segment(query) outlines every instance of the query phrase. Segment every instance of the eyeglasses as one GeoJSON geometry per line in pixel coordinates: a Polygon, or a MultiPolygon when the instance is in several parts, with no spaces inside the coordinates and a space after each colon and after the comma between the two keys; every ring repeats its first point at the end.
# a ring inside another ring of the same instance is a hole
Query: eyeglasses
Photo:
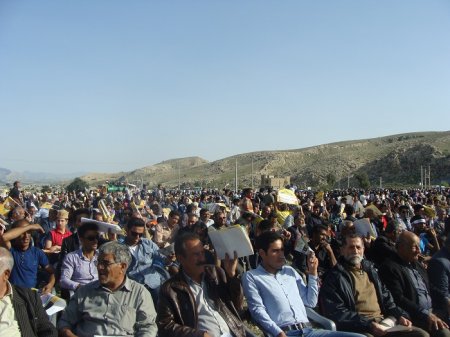
{"type": "Polygon", "coordinates": [[[131,231],[130,230],[130,234],[135,237],[141,237],[145,234],[143,233],[139,233],[131,231]]]}
{"type": "Polygon", "coordinates": [[[90,236],[83,238],[89,241],[99,241],[100,237],[99,235],[94,235],[96,236],[90,236]]]}
{"type": "Polygon", "coordinates": [[[100,266],[104,268],[108,268],[110,266],[114,264],[117,264],[121,262],[112,262],[105,260],[99,260],[95,262],[96,267],[97,266],[100,266]]]}

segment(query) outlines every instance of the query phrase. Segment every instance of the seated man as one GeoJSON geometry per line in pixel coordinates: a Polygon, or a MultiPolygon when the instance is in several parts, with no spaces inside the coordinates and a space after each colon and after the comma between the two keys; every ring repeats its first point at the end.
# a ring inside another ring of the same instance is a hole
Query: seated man
{"type": "Polygon", "coordinates": [[[78,230],[78,236],[82,246],[77,250],[66,255],[61,268],[60,286],[64,289],[69,290],[71,295],[81,286],[89,283],[98,279],[97,263],[98,255],[97,251],[99,238],[99,232],[98,225],[93,222],[87,222],[82,224],[78,230]]]}
{"type": "Polygon", "coordinates": [[[43,251],[31,245],[31,236],[30,232],[34,230],[43,232],[42,226],[35,224],[30,224],[27,220],[24,219],[14,222],[9,230],[0,237],[0,245],[10,250],[15,262],[15,266],[11,272],[10,280],[12,284],[26,288],[34,288],[39,287],[38,280],[38,272],[39,266],[49,274],[48,282],[42,288],[42,293],[50,293],[55,283],[54,271],[50,264],[48,259],[43,251]]]}
{"type": "Polygon", "coordinates": [[[433,307],[445,321],[449,325],[450,311],[450,236],[447,236],[443,246],[432,258],[429,263],[427,270],[431,288],[431,295],[433,307]]]}
{"type": "Polygon", "coordinates": [[[355,234],[350,234],[342,238],[341,257],[338,263],[325,275],[320,292],[320,306],[324,315],[335,322],[338,330],[343,330],[359,332],[367,336],[401,336],[405,337],[420,336],[429,336],[427,332],[411,326],[411,322],[407,319],[407,313],[395,304],[390,293],[383,285],[373,264],[369,261],[364,259],[364,246],[363,239],[355,234]],[[403,329],[403,332],[386,332],[383,322],[390,316],[397,329],[403,329]]]}
{"type": "Polygon", "coordinates": [[[65,210],[58,210],[56,217],[56,228],[49,231],[49,235],[45,243],[45,248],[44,246],[45,251],[58,253],[61,251],[61,247],[64,239],[72,235],[71,231],[67,227],[69,213],[65,210]]]}
{"type": "Polygon", "coordinates": [[[155,322],[156,313],[151,296],[145,287],[127,277],[126,272],[131,262],[131,254],[126,246],[114,241],[100,246],[97,266],[99,276],[99,280],[80,287],[71,299],[58,323],[59,334],[63,337],[71,337],[75,336],[84,337],[97,335],[102,336],[125,336],[154,337],[157,333],[157,328],[155,322]]]}
{"type": "Polygon", "coordinates": [[[32,290],[16,286],[10,284],[8,280],[14,265],[14,260],[11,254],[7,249],[0,247],[0,336],[17,337],[23,336],[30,337],[57,337],[58,334],[56,329],[50,322],[37,292],[32,290]]]}
{"type": "Polygon", "coordinates": [[[397,255],[392,259],[387,260],[380,266],[380,275],[383,281],[391,292],[394,299],[399,306],[409,314],[414,325],[418,326],[428,331],[431,336],[450,336],[448,325],[435,314],[430,295],[427,273],[418,261],[420,253],[420,240],[418,236],[411,232],[406,231],[399,235],[397,243],[397,255]]]}
{"type": "Polygon", "coordinates": [[[179,273],[174,276],[162,285],[159,296],[157,324],[159,337],[180,337],[187,336],[214,337],[229,336],[242,337],[246,335],[243,324],[238,315],[238,309],[242,309],[242,289],[236,273],[237,259],[226,259],[223,264],[224,269],[212,266],[206,266],[205,251],[200,239],[195,233],[186,233],[178,236],[175,241],[175,253],[181,265],[179,273]]]}
{"type": "Polygon", "coordinates": [[[320,337],[324,336],[331,337],[357,337],[362,335],[351,333],[329,331],[312,329],[307,317],[305,306],[316,307],[318,293],[317,274],[318,260],[312,253],[308,259],[308,287],[298,273],[291,267],[285,265],[283,238],[275,232],[269,231],[263,233],[256,238],[256,246],[262,262],[257,268],[245,273],[242,280],[245,294],[251,315],[264,332],[274,337],[298,336],[313,337],[320,337]]]}
{"type": "Polygon", "coordinates": [[[337,261],[332,248],[329,242],[329,231],[327,226],[321,225],[317,225],[312,230],[312,236],[310,241],[308,244],[310,248],[314,251],[315,255],[318,259],[318,274],[319,278],[322,278],[323,274],[337,263],[337,261]]]}
{"type": "Polygon", "coordinates": [[[129,249],[132,256],[132,260],[128,269],[127,274],[129,278],[134,280],[145,286],[150,292],[155,304],[157,301],[159,289],[162,283],[168,279],[168,274],[165,270],[165,257],[159,253],[159,248],[156,243],[148,239],[143,238],[145,231],[145,222],[139,218],[133,218],[129,220],[126,229],[126,235],[124,242],[129,249]]]}

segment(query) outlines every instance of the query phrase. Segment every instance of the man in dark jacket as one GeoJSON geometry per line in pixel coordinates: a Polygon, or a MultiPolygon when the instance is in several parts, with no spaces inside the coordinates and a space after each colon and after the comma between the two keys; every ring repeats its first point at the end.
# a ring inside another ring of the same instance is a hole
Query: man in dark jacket
{"type": "Polygon", "coordinates": [[[431,299],[427,274],[425,270],[418,261],[420,253],[420,240],[418,236],[411,232],[405,231],[399,237],[397,244],[397,255],[392,259],[386,260],[380,268],[380,276],[392,294],[396,303],[404,310],[408,313],[412,321],[415,325],[427,330],[432,337],[450,336],[450,332],[446,323],[434,313],[431,299]]]}
{"type": "Polygon", "coordinates": [[[439,313],[438,315],[444,319],[448,325],[449,324],[450,310],[450,236],[448,236],[445,241],[443,247],[432,258],[429,262],[427,270],[431,288],[431,296],[434,310],[439,313]]]}
{"type": "Polygon", "coordinates": [[[399,336],[398,332],[386,332],[383,324],[386,317],[393,317],[396,325],[403,329],[400,336],[430,336],[424,331],[413,326],[407,318],[407,314],[395,304],[390,293],[382,284],[376,270],[371,262],[364,259],[364,244],[362,239],[355,234],[351,234],[343,239],[343,245],[341,249],[342,256],[338,264],[325,274],[319,297],[320,307],[324,315],[335,322],[338,330],[360,332],[368,336],[399,336]]]}
{"type": "Polygon", "coordinates": [[[237,337],[242,337],[246,336],[244,325],[238,315],[238,310],[242,309],[243,295],[241,285],[236,272],[237,258],[224,260],[223,269],[212,266],[205,266],[205,261],[204,249],[199,237],[193,233],[186,233],[177,237],[175,241],[175,253],[181,265],[179,273],[164,283],[160,290],[157,314],[158,333],[160,337],[184,336],[207,337],[221,336],[227,333],[237,337]]]}
{"type": "Polygon", "coordinates": [[[58,334],[56,329],[49,320],[45,312],[38,293],[29,289],[11,285],[8,280],[14,264],[14,260],[11,254],[7,249],[0,247],[0,336],[17,337],[21,336],[32,337],[56,337],[58,334]]]}

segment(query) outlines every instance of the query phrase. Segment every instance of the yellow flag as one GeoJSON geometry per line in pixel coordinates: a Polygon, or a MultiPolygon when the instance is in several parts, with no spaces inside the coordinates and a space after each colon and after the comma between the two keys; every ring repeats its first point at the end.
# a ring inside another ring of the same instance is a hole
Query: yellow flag
{"type": "Polygon", "coordinates": [[[54,205],[48,202],[44,202],[40,207],[41,208],[47,209],[51,209],[52,207],[54,205]]]}
{"type": "Polygon", "coordinates": [[[16,203],[11,197],[7,197],[5,201],[2,203],[0,203],[0,215],[1,213],[4,217],[5,216],[15,207],[16,203]]]}

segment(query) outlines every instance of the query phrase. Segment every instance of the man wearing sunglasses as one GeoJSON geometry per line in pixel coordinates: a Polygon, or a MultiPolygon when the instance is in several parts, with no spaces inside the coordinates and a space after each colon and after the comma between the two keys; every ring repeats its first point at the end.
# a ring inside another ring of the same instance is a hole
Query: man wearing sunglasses
{"type": "Polygon", "coordinates": [[[157,244],[150,240],[143,237],[145,230],[145,222],[140,218],[131,218],[128,222],[126,228],[126,236],[122,243],[127,245],[132,256],[132,260],[127,272],[128,277],[145,286],[150,292],[155,303],[157,302],[159,289],[160,285],[169,278],[169,274],[165,269],[165,257],[158,252],[159,248],[157,244]]]}
{"type": "Polygon", "coordinates": [[[58,323],[59,336],[66,337],[111,336],[126,336],[155,337],[157,333],[157,328],[155,323],[156,313],[150,293],[140,284],[127,277],[126,272],[132,260],[130,252],[126,245],[113,241],[100,246],[97,264],[99,279],[81,287],[75,292],[58,323]]]}
{"type": "Polygon", "coordinates": [[[66,255],[61,268],[61,275],[60,282],[61,288],[66,289],[70,291],[70,297],[81,286],[89,283],[98,279],[98,274],[96,265],[98,257],[98,253],[97,250],[99,242],[99,236],[98,225],[93,222],[86,222],[81,225],[78,230],[78,235],[81,246],[79,249],[66,255]]]}

